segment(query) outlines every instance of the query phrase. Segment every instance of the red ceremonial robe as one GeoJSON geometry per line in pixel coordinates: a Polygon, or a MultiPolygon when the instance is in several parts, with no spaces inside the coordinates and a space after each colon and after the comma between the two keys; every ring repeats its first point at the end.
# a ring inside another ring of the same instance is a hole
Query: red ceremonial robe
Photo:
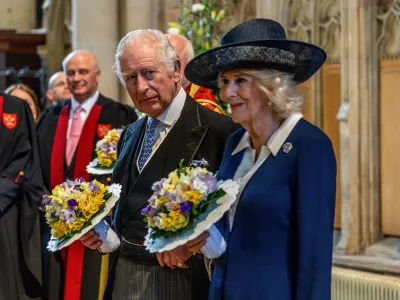
{"type": "Polygon", "coordinates": [[[211,110],[219,113],[224,114],[224,112],[222,108],[218,105],[218,102],[211,89],[199,86],[193,83],[191,83],[186,89],[187,94],[190,96],[200,104],[207,108],[211,110]]]}
{"type": "MultiPolygon", "coordinates": [[[[98,100],[91,110],[84,124],[78,145],[71,166],[67,167],[65,161],[65,152],[67,140],[67,134],[70,111],[70,100],[59,106],[50,108],[44,112],[38,125],[38,136],[45,183],[49,191],[67,179],[73,179],[82,177],[87,181],[96,179],[104,183],[111,182],[111,176],[90,176],[86,171],[86,166],[96,157],[95,148],[97,141],[104,137],[108,130],[112,128],[120,128],[136,121],[137,117],[132,108],[106,98],[100,95],[98,100]]],[[[49,260],[45,269],[45,299],[53,300],[53,299],[76,300],[82,299],[89,300],[97,300],[103,293],[105,286],[107,265],[104,265],[108,258],[100,255],[96,252],[85,248],[81,242],[77,241],[70,246],[65,248],[59,253],[49,255],[49,260]]]]}

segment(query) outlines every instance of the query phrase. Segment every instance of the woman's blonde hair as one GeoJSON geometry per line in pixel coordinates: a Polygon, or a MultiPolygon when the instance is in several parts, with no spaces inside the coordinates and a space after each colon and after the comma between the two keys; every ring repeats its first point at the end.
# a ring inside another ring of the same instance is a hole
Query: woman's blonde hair
{"type": "Polygon", "coordinates": [[[16,83],[18,84],[13,84],[7,88],[3,93],[10,94],[15,90],[18,89],[22,90],[28,94],[29,94],[32,99],[34,102],[37,114],[36,117],[37,119],[40,115],[41,111],[39,102],[37,97],[34,91],[26,85],[22,83],[16,83]]]}
{"type": "Polygon", "coordinates": [[[273,111],[280,119],[285,119],[293,113],[296,112],[301,112],[304,107],[304,96],[297,88],[296,83],[293,79],[293,75],[283,72],[271,69],[237,69],[241,72],[252,76],[256,81],[257,87],[267,96],[273,111]]]}

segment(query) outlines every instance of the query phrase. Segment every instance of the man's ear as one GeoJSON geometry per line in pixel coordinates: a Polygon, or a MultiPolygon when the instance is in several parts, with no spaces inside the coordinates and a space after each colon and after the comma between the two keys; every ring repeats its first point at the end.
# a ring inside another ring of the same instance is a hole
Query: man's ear
{"type": "Polygon", "coordinates": [[[181,71],[181,62],[178,60],[177,59],[174,66],[174,70],[173,77],[175,82],[178,83],[180,81],[181,81],[182,76],[181,73],[182,69],[181,71]]]}
{"type": "Polygon", "coordinates": [[[46,97],[51,101],[53,101],[52,92],[49,90],[47,90],[46,93],[46,97]]]}

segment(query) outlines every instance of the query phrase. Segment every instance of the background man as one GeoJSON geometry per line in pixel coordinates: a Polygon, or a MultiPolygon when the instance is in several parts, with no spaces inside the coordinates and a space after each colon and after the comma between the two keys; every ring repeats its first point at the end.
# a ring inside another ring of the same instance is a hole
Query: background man
{"type": "MultiPolygon", "coordinates": [[[[100,94],[98,85],[101,72],[97,60],[94,55],[87,51],[79,50],[68,55],[63,62],[63,68],[67,78],[68,87],[72,94],[71,99],[45,110],[39,122],[37,130],[42,164],[44,183],[48,191],[67,179],[73,179],[82,177],[86,180],[95,179],[86,172],[86,165],[96,157],[95,148],[97,142],[104,137],[108,130],[128,125],[138,119],[132,108],[114,101],[100,94]]],[[[104,277],[100,277],[101,261],[101,256],[91,251],[87,251],[79,241],[61,251],[61,256],[57,253],[49,256],[48,268],[46,274],[45,288],[47,299],[58,299],[64,295],[64,299],[98,299],[104,277]]],[[[104,175],[95,178],[104,183],[110,182],[111,178],[104,175]]]]}
{"type": "Polygon", "coordinates": [[[70,98],[71,98],[71,94],[68,88],[66,77],[65,73],[63,71],[59,71],[59,72],[54,73],[50,78],[48,82],[48,89],[46,92],[46,97],[51,101],[53,105],[56,105],[61,102],[70,98]]]}
{"type": "Polygon", "coordinates": [[[223,113],[222,108],[218,105],[218,101],[214,95],[212,90],[204,87],[201,87],[188,81],[184,74],[184,70],[189,61],[194,57],[194,51],[193,46],[189,40],[185,37],[180,35],[175,35],[167,34],[169,40],[172,45],[175,49],[177,57],[181,63],[182,86],[189,95],[195,100],[202,105],[214,111],[219,113],[223,113]]]}
{"type": "MultiPolygon", "coordinates": [[[[164,34],[157,30],[137,30],[129,33],[120,41],[115,57],[115,71],[126,88],[136,108],[147,115],[125,129],[121,137],[119,147],[119,157],[113,173],[113,180],[123,185],[121,197],[114,218],[114,228],[121,240],[121,248],[113,254],[113,265],[105,299],[147,299],[182,300],[207,299],[209,283],[202,256],[194,256],[184,247],[154,255],[146,251],[143,244],[147,229],[140,211],[152,194],[151,185],[167,175],[173,170],[177,168],[182,158],[187,166],[194,160],[206,159],[209,163],[211,171],[216,172],[221,161],[224,145],[229,135],[237,128],[229,117],[214,112],[200,105],[186,94],[181,84],[181,67],[173,48],[164,34]],[[176,268],[186,261],[190,268],[176,268]]],[[[84,245],[96,250],[101,244],[95,231],[90,231],[82,239],[84,245]]]]}

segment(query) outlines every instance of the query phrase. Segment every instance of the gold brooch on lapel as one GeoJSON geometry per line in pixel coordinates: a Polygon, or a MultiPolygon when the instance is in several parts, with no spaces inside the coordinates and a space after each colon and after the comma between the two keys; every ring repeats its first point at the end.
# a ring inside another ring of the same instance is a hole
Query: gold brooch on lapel
{"type": "Polygon", "coordinates": [[[292,150],[293,146],[290,142],[288,142],[284,144],[283,147],[283,152],[287,154],[288,153],[292,150]]]}

